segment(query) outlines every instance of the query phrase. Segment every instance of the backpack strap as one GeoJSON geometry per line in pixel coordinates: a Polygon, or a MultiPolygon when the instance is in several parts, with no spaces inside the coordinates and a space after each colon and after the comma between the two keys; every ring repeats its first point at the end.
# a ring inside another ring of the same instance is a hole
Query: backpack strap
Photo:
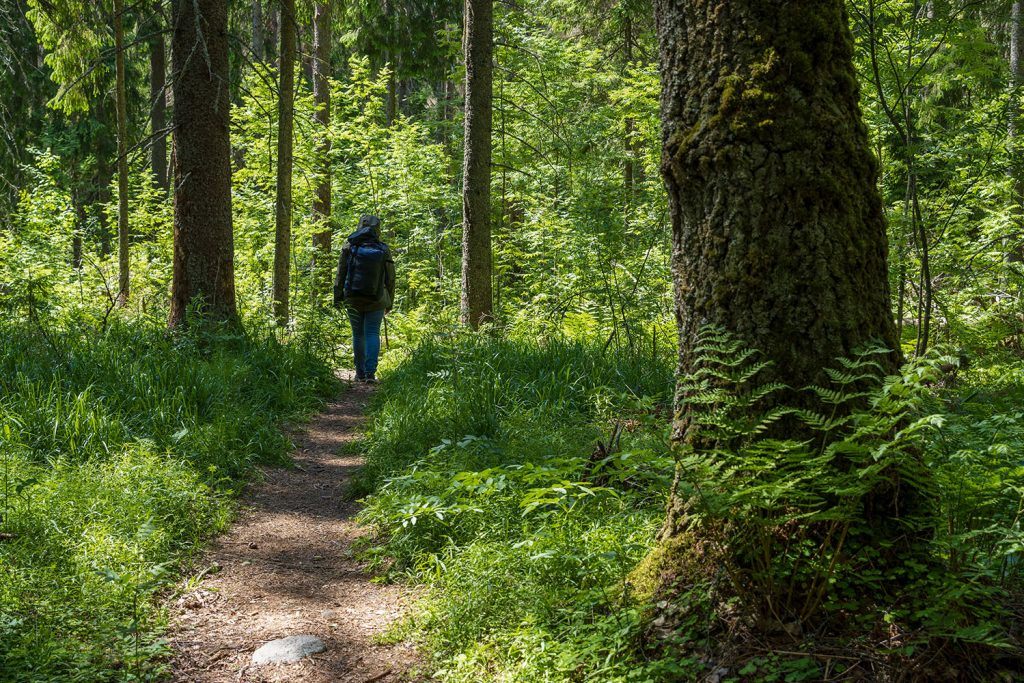
{"type": "Polygon", "coordinates": [[[349,245],[349,250],[346,267],[346,277],[344,285],[344,290],[347,294],[351,289],[351,284],[354,268],[354,264],[356,253],[360,245],[355,245],[350,242],[349,245]]]}

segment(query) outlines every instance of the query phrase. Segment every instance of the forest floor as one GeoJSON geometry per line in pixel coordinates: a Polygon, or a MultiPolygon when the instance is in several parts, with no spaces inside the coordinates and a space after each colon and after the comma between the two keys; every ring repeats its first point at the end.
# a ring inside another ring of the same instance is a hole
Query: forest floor
{"type": "Polygon", "coordinates": [[[353,383],[298,435],[293,468],[266,468],[264,480],[245,493],[239,518],[224,535],[216,539],[197,566],[205,570],[185,583],[184,593],[171,604],[171,635],[174,681],[228,682],[305,682],[389,683],[408,679],[418,657],[410,644],[383,645],[374,640],[403,614],[407,596],[400,587],[374,584],[354,555],[353,543],[368,532],[354,520],[358,506],[344,495],[349,480],[362,464],[360,456],[343,454],[344,446],[357,437],[371,388],[353,383]],[[266,642],[294,635],[312,635],[322,640],[327,649],[296,664],[253,665],[252,653],[266,642]]]}

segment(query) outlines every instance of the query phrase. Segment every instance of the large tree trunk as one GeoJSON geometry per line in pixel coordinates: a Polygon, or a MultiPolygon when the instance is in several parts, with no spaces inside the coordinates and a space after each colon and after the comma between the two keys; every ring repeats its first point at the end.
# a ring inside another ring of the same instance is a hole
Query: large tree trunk
{"type": "MultiPolygon", "coordinates": [[[[774,3],[716,0],[713,11],[704,2],[656,1],[662,68],[663,171],[669,195],[674,237],[673,264],[682,371],[686,371],[698,328],[707,323],[719,324],[774,361],[774,374],[794,388],[823,380],[823,369],[867,340],[877,339],[896,350],[887,274],[887,238],[875,170],[858,104],[858,90],[846,14],[841,0],[797,4],[780,13],[774,3]]],[[[896,352],[887,361],[888,370],[897,367],[896,352]]]]}
{"type": "Polygon", "coordinates": [[[290,258],[292,191],[294,94],[294,81],[296,34],[295,0],[282,0],[280,35],[280,57],[279,116],[277,162],[277,184],[273,297],[273,312],[278,325],[286,325],[289,318],[290,258]]]}
{"type": "Polygon", "coordinates": [[[492,32],[492,0],[466,0],[464,11],[465,90],[463,197],[463,243],[461,312],[462,322],[475,328],[492,317],[492,267],[490,205],[493,54],[492,32]]]}
{"type": "Polygon", "coordinates": [[[114,0],[115,71],[117,143],[118,153],[117,165],[118,185],[118,221],[119,301],[122,305],[127,303],[130,293],[129,252],[128,195],[127,132],[127,114],[124,53],[123,9],[123,0],[114,0]]]}
{"type": "MultiPolygon", "coordinates": [[[[876,339],[895,351],[877,358],[887,372],[895,370],[900,362],[888,286],[886,229],[876,182],[877,170],[859,108],[858,86],[852,59],[852,45],[843,0],[791,3],[781,12],[778,4],[747,0],[655,0],[662,77],[663,173],[669,197],[673,231],[672,266],[679,337],[679,371],[683,374],[693,371],[698,333],[708,323],[726,329],[773,364],[757,376],[793,388],[778,394],[778,400],[790,405],[819,407],[802,387],[829,382],[824,370],[865,343],[876,339]]],[[[875,539],[892,540],[897,516],[919,508],[923,498],[895,483],[866,502],[875,539]]],[[[689,529],[685,501],[673,495],[662,537],[668,548],[689,529]]],[[[682,395],[677,397],[676,439],[702,446],[697,430],[690,431],[682,395]]],[[[800,424],[777,422],[784,437],[801,438],[800,424]]]]}
{"type": "Polygon", "coordinates": [[[331,273],[329,267],[331,260],[331,164],[330,160],[331,144],[328,136],[330,121],[330,85],[329,80],[331,73],[330,57],[331,45],[331,0],[323,0],[314,6],[314,44],[313,81],[314,99],[316,106],[316,119],[325,137],[319,149],[321,176],[318,183],[313,204],[314,218],[320,227],[313,240],[316,251],[316,265],[324,267],[324,276],[317,279],[317,295],[322,285],[324,292],[329,289],[331,273]]]}
{"type": "Polygon", "coordinates": [[[153,137],[151,141],[151,168],[156,186],[160,188],[166,193],[169,189],[169,183],[167,161],[167,138],[164,130],[166,126],[165,61],[165,43],[162,23],[158,18],[152,25],[153,35],[149,39],[150,56],[151,133],[153,137]]]}
{"type": "Polygon", "coordinates": [[[192,305],[199,305],[209,319],[233,323],[237,321],[233,266],[229,124],[227,0],[175,0],[172,5],[172,74],[173,113],[174,229],[173,283],[169,324],[173,327],[186,323],[192,305]]]}

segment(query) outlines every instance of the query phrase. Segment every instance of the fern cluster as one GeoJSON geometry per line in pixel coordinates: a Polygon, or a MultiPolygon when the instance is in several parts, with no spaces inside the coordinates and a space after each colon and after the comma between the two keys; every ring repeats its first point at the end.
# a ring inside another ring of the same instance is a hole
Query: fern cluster
{"type": "MultiPolygon", "coordinates": [[[[679,384],[676,499],[685,501],[686,522],[709,543],[728,580],[729,593],[739,599],[751,617],[790,632],[803,631],[824,619],[854,622],[877,617],[915,589],[933,596],[929,605],[919,604],[909,621],[942,623],[947,635],[977,638],[977,620],[963,617],[964,605],[979,597],[963,593],[943,606],[935,606],[935,596],[946,593],[938,583],[958,584],[949,567],[948,538],[938,530],[944,524],[933,442],[947,419],[936,410],[935,389],[953,360],[935,352],[908,365],[900,375],[886,376],[878,358],[890,350],[871,344],[827,370],[828,384],[797,388],[763,378],[771,362],[720,328],[703,329],[688,373],[679,384]]],[[[988,639],[993,629],[982,629],[988,639]]]]}

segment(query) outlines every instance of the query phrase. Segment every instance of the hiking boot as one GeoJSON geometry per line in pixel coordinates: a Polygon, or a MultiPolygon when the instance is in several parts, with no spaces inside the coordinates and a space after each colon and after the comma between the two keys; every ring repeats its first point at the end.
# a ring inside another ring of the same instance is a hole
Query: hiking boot
{"type": "Polygon", "coordinates": [[[378,383],[378,381],[375,375],[376,374],[370,374],[365,377],[363,381],[368,384],[374,384],[378,383]]]}

